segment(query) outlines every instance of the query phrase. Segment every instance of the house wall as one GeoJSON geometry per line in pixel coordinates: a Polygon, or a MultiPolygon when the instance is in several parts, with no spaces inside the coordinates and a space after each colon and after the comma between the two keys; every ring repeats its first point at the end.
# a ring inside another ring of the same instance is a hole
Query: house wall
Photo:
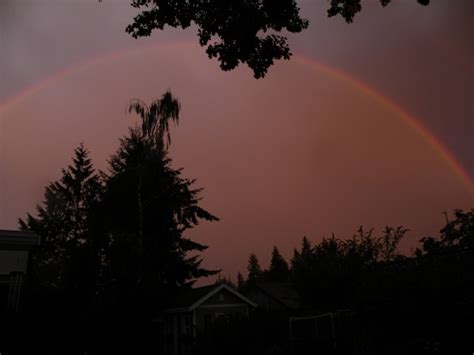
{"type": "Polygon", "coordinates": [[[21,272],[25,273],[28,259],[28,251],[24,250],[0,250],[0,275],[7,275],[13,272],[21,272]]]}
{"type": "Polygon", "coordinates": [[[24,275],[26,273],[28,258],[28,251],[24,250],[0,250],[0,313],[7,312],[15,312],[19,311],[24,275]]]}
{"type": "Polygon", "coordinates": [[[179,313],[169,314],[165,316],[164,329],[163,353],[166,355],[185,355],[190,353],[190,348],[192,344],[193,333],[192,316],[192,312],[179,313]]]}
{"type": "Polygon", "coordinates": [[[231,319],[240,319],[248,317],[248,305],[244,303],[232,305],[226,305],[202,306],[197,308],[194,312],[196,329],[198,333],[203,331],[210,325],[214,323],[221,317],[228,317],[231,319]]]}
{"type": "Polygon", "coordinates": [[[165,334],[170,335],[174,334],[187,335],[192,335],[192,312],[184,312],[180,313],[169,314],[165,316],[165,334]]]}

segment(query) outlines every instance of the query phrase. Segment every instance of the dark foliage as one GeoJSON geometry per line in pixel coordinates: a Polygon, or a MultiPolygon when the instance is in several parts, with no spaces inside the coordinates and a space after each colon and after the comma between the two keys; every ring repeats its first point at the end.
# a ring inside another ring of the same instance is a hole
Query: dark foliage
{"type": "Polygon", "coordinates": [[[245,284],[245,280],[243,276],[240,272],[238,272],[237,277],[237,290],[241,292],[244,290],[245,284]]]}
{"type": "Polygon", "coordinates": [[[227,276],[222,277],[219,272],[219,274],[215,282],[215,284],[225,284],[235,289],[237,288],[237,285],[232,281],[230,277],[225,277],[227,276]]]}
{"type": "Polygon", "coordinates": [[[248,271],[248,275],[247,282],[251,283],[255,283],[261,279],[263,273],[260,266],[258,259],[256,255],[252,253],[249,257],[247,271],[248,271]]]}
{"type": "Polygon", "coordinates": [[[288,281],[289,277],[289,268],[288,264],[282,256],[275,245],[272,252],[272,256],[269,269],[265,274],[266,281],[278,281],[282,282],[284,281],[288,281]]]}
{"type": "MultiPolygon", "coordinates": [[[[135,38],[149,36],[156,29],[163,30],[166,26],[185,29],[194,24],[198,29],[199,44],[206,48],[206,52],[209,58],[217,58],[220,63],[221,69],[226,71],[234,69],[241,63],[248,65],[253,70],[255,78],[261,78],[265,76],[270,66],[277,60],[290,58],[291,52],[287,37],[281,34],[282,32],[299,33],[308,27],[308,21],[300,17],[300,10],[295,0],[136,0],[132,0],[130,5],[142,11],[134,18],[133,22],[125,30],[135,38]]],[[[331,0],[328,12],[329,17],[340,15],[349,23],[353,21],[354,17],[362,8],[362,0],[331,0]]],[[[392,0],[379,0],[383,6],[387,6],[392,0]]],[[[423,5],[428,5],[430,0],[416,0],[423,5]]]]}
{"type": "Polygon", "coordinates": [[[37,208],[38,216],[18,220],[22,229],[35,231],[41,238],[41,246],[34,254],[31,266],[32,274],[30,292],[26,295],[28,309],[43,312],[53,318],[71,322],[79,316],[84,320],[99,321],[102,316],[109,320],[119,313],[122,319],[133,318],[151,319],[166,303],[178,289],[190,287],[197,278],[212,275],[217,272],[202,268],[199,253],[208,247],[190,240],[185,234],[202,220],[213,221],[218,219],[199,206],[201,189],[193,187],[194,181],[183,177],[181,169],[173,169],[168,154],[170,142],[169,121],[178,122],[180,106],[177,100],[168,92],[148,106],[137,100],[131,103],[130,110],[138,113],[142,121],[140,127],[132,129],[121,141],[120,147],[110,160],[109,174],[96,173],[83,145],[76,149],[73,164],[63,171],[63,177],[46,188],[44,204],[37,208]]]}
{"type": "Polygon", "coordinates": [[[201,260],[196,255],[187,257],[189,252],[205,250],[207,247],[191,240],[185,236],[186,232],[203,220],[213,221],[218,219],[198,206],[200,189],[191,188],[194,181],[181,177],[181,170],[171,169],[170,160],[165,152],[150,145],[142,139],[139,132],[133,129],[128,137],[122,139],[121,147],[110,162],[111,172],[107,179],[107,187],[103,201],[103,219],[109,242],[110,279],[121,288],[121,295],[130,296],[129,302],[135,302],[135,297],[145,297],[156,304],[163,302],[179,287],[190,286],[194,280],[200,277],[216,274],[200,267],[201,260]],[[142,207],[140,211],[139,197],[142,207]]]}
{"type": "Polygon", "coordinates": [[[133,0],[131,4],[137,8],[146,8],[135,17],[133,23],[127,27],[126,31],[136,38],[150,35],[154,29],[162,29],[166,26],[186,28],[194,23],[198,28],[199,44],[207,47],[206,52],[210,58],[218,58],[222,70],[232,70],[240,63],[245,63],[253,70],[256,78],[264,77],[269,67],[278,59],[289,59],[291,53],[286,37],[277,34],[284,30],[294,33],[300,32],[307,27],[308,23],[299,16],[299,9],[295,0],[233,0],[229,1],[213,0],[200,1],[192,0],[133,0]]]}
{"type": "Polygon", "coordinates": [[[429,354],[434,353],[457,354],[467,353],[470,349],[470,337],[467,325],[474,313],[474,211],[455,210],[453,219],[442,229],[438,238],[426,237],[421,240],[422,246],[411,256],[405,256],[397,249],[407,230],[401,227],[396,228],[388,227],[378,236],[373,230],[365,230],[361,227],[353,237],[348,239],[325,238],[313,247],[305,236],[299,250],[295,250],[291,265],[291,280],[300,295],[301,307],[297,314],[304,317],[331,312],[336,318],[338,350],[334,350],[329,317],[316,320],[312,318],[295,325],[295,331],[301,327],[300,342],[295,343],[295,354],[305,353],[298,350],[309,347],[323,353],[429,354]],[[327,332],[327,340],[322,336],[327,332]]]}
{"type": "Polygon", "coordinates": [[[74,152],[73,164],[62,170],[62,176],[60,180],[49,184],[45,190],[45,199],[42,205],[37,205],[37,217],[28,214],[26,221],[19,218],[20,229],[36,232],[41,238],[41,247],[33,253],[31,263],[32,277],[31,281],[35,289],[48,293],[50,299],[60,297],[64,306],[72,310],[80,311],[86,309],[89,298],[93,292],[100,273],[100,242],[94,229],[94,219],[99,207],[100,199],[103,189],[103,182],[95,171],[89,158],[86,148],[81,144],[74,152]]]}
{"type": "MultiPolygon", "coordinates": [[[[353,22],[355,15],[362,10],[362,0],[331,0],[330,4],[330,8],[328,10],[328,16],[330,17],[339,15],[343,17],[345,21],[349,23],[353,22]]],[[[425,6],[429,5],[430,0],[417,0],[418,3],[425,6]]],[[[391,3],[392,0],[380,0],[381,5],[385,7],[386,6],[391,3]]]]}

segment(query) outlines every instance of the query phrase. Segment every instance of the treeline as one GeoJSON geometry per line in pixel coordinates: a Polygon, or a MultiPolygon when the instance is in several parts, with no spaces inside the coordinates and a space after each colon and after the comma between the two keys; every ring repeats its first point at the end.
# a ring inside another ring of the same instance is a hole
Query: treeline
{"type": "MultiPolygon", "coordinates": [[[[309,288],[309,284],[313,284],[318,279],[318,288],[323,287],[321,282],[325,279],[332,279],[331,283],[337,284],[342,276],[351,276],[348,280],[360,274],[363,270],[368,270],[381,265],[390,265],[397,261],[406,259],[398,249],[399,243],[408,230],[402,227],[386,227],[381,236],[376,236],[373,229],[366,231],[362,227],[349,239],[339,239],[334,235],[329,238],[323,238],[321,242],[312,246],[307,237],[303,237],[300,250],[294,249],[292,258],[289,263],[281,255],[277,246],[273,247],[269,268],[263,270],[255,254],[251,252],[248,261],[246,280],[239,271],[237,278],[237,286],[242,289],[251,284],[259,282],[292,282],[299,291],[304,306],[313,307],[315,302],[321,306],[320,300],[316,300],[309,288]]],[[[326,285],[325,289],[334,289],[333,285],[326,285]]],[[[329,298],[335,300],[334,296],[329,298]]],[[[320,293],[318,289],[315,293],[320,293]]]]}
{"type": "MultiPolygon", "coordinates": [[[[169,152],[171,140],[170,123],[179,121],[180,103],[168,92],[148,105],[140,101],[132,102],[129,109],[140,117],[139,124],[131,129],[120,141],[120,146],[110,158],[108,172],[97,171],[92,164],[88,151],[82,144],[75,150],[72,163],[62,171],[61,179],[46,186],[44,201],[37,206],[37,213],[18,220],[22,229],[36,232],[41,238],[41,246],[32,254],[23,310],[25,314],[36,315],[39,320],[55,324],[55,330],[70,322],[103,320],[138,325],[135,321],[152,320],[179,291],[190,287],[197,278],[218,273],[201,267],[199,253],[208,248],[187,238],[187,231],[203,221],[217,221],[216,217],[199,206],[201,189],[194,187],[194,180],[183,177],[180,169],[173,168],[169,152]]],[[[358,330],[363,329],[380,344],[421,339],[439,339],[454,346],[465,343],[474,308],[474,211],[456,210],[437,238],[424,237],[412,256],[403,255],[398,248],[407,231],[402,227],[388,227],[380,234],[361,228],[350,238],[326,238],[314,245],[306,238],[288,263],[274,246],[269,267],[263,270],[256,255],[250,254],[246,279],[239,273],[236,287],[243,291],[260,282],[290,282],[300,295],[300,314],[316,314],[347,309],[359,316],[358,330]]],[[[232,282],[224,278],[218,282],[232,282]]]]}
{"type": "Polygon", "coordinates": [[[304,237],[300,249],[294,251],[292,258],[288,264],[275,246],[268,270],[262,270],[255,254],[249,256],[247,280],[239,273],[239,287],[243,290],[255,282],[283,281],[292,283],[300,297],[300,314],[318,314],[343,310],[351,312],[357,319],[357,331],[352,331],[360,337],[368,337],[375,353],[386,353],[384,349],[393,349],[390,345],[408,348],[414,344],[422,343],[424,348],[443,350],[453,354],[461,348],[465,350],[469,348],[469,332],[466,326],[474,314],[474,211],[455,210],[453,218],[442,228],[438,237],[427,237],[420,239],[420,243],[412,255],[406,257],[399,249],[399,244],[408,230],[402,227],[395,228],[387,227],[379,236],[372,230],[359,229],[350,239],[340,239],[333,236],[313,245],[304,237]]]}
{"type": "Polygon", "coordinates": [[[88,151],[82,144],[75,150],[71,165],[62,170],[62,177],[46,187],[44,201],[37,208],[37,214],[18,220],[22,229],[36,232],[41,238],[41,246],[32,254],[28,292],[25,296],[24,312],[30,314],[41,313],[47,319],[80,320],[136,318],[150,320],[166,305],[168,300],[180,289],[190,287],[198,277],[214,275],[215,271],[203,269],[198,253],[208,248],[186,237],[186,233],[202,220],[213,221],[218,219],[198,205],[201,190],[194,187],[194,181],[183,177],[180,169],[173,168],[169,152],[171,140],[169,126],[179,119],[180,103],[168,92],[149,106],[140,101],[132,101],[129,111],[138,114],[140,122],[121,139],[119,149],[110,157],[108,172],[97,171],[90,160],[88,151]]]}

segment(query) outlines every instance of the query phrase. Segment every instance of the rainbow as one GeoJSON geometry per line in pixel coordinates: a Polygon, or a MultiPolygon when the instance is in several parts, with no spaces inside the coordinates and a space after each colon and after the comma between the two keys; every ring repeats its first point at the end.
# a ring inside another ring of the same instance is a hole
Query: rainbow
{"type": "Polygon", "coordinates": [[[454,156],[444,144],[415,117],[411,115],[398,104],[389,98],[383,95],[364,82],[349,75],[343,71],[319,61],[301,55],[297,55],[295,60],[305,65],[312,65],[325,72],[337,79],[342,81],[350,85],[359,91],[370,97],[390,111],[394,113],[404,121],[404,123],[417,132],[417,134],[435,150],[464,183],[474,197],[474,183],[469,174],[458,160],[454,156]]]}
{"type": "MultiPolygon", "coordinates": [[[[436,151],[466,186],[474,197],[474,182],[465,169],[442,142],[417,119],[411,115],[395,102],[374,89],[361,80],[349,75],[343,71],[323,62],[297,54],[291,59],[299,63],[316,68],[328,74],[336,79],[346,83],[374,100],[393,113],[412,129],[416,131],[419,136],[436,151]]],[[[19,104],[25,99],[34,95],[54,82],[74,74],[76,75],[91,68],[100,63],[115,59],[119,56],[134,54],[157,46],[156,44],[151,46],[150,45],[137,47],[120,51],[115,51],[107,53],[86,61],[78,65],[74,65],[57,72],[43,80],[8,98],[0,103],[0,115],[7,110],[19,104]]],[[[193,45],[187,42],[177,42],[175,43],[167,43],[166,47],[176,48],[189,47],[193,45]]]]}

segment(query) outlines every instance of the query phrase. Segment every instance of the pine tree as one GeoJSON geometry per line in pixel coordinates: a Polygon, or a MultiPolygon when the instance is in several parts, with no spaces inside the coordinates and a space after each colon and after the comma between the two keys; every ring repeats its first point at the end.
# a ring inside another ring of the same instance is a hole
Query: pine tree
{"type": "Polygon", "coordinates": [[[291,277],[293,282],[296,286],[300,293],[307,289],[307,283],[311,276],[313,267],[313,251],[310,243],[306,237],[303,237],[301,251],[294,250],[294,254],[291,263],[291,277]]]}
{"type": "Polygon", "coordinates": [[[293,276],[298,278],[301,273],[307,273],[311,265],[312,261],[313,253],[311,245],[308,239],[304,236],[302,240],[302,245],[300,253],[295,248],[293,257],[291,261],[291,271],[293,276]]]}
{"type": "Polygon", "coordinates": [[[262,271],[257,257],[255,254],[251,253],[249,257],[248,266],[247,271],[248,269],[248,282],[250,283],[254,283],[258,281],[261,277],[262,275],[262,271]]]}
{"type": "Polygon", "coordinates": [[[238,271],[237,278],[237,290],[239,291],[243,291],[245,287],[245,281],[243,275],[239,272],[238,271]]]}
{"type": "Polygon", "coordinates": [[[306,236],[304,236],[302,242],[301,256],[303,259],[307,259],[311,257],[312,252],[311,245],[309,241],[306,236]]]}
{"type": "Polygon", "coordinates": [[[300,254],[296,248],[295,248],[293,252],[293,256],[290,262],[291,262],[291,273],[294,274],[295,270],[296,269],[300,259],[300,254]]]}
{"type": "Polygon", "coordinates": [[[36,232],[41,238],[40,248],[33,254],[32,261],[35,278],[43,287],[61,289],[79,297],[82,291],[86,292],[94,287],[99,266],[99,259],[97,243],[91,222],[91,217],[96,211],[102,192],[102,183],[89,158],[87,150],[82,143],[74,152],[73,163],[63,170],[61,180],[49,184],[45,190],[45,198],[43,204],[37,206],[37,216],[27,215],[26,221],[19,218],[20,229],[36,232]]]}
{"type": "Polygon", "coordinates": [[[289,277],[289,268],[288,264],[282,256],[276,246],[274,246],[272,253],[271,263],[268,271],[266,274],[268,281],[287,281],[289,277]]]}
{"type": "Polygon", "coordinates": [[[237,288],[236,287],[235,283],[231,280],[230,276],[225,277],[227,276],[222,277],[219,272],[217,279],[216,278],[215,284],[219,285],[221,284],[225,284],[233,288],[237,288]]]}
{"type": "Polygon", "coordinates": [[[203,251],[208,247],[192,241],[184,234],[202,220],[215,221],[219,219],[198,206],[200,189],[192,188],[194,181],[181,177],[181,170],[176,170],[171,167],[171,162],[166,153],[144,144],[139,135],[132,130],[129,137],[122,140],[121,147],[111,161],[111,172],[107,179],[107,186],[103,206],[105,217],[105,228],[110,237],[112,278],[122,287],[146,294],[154,294],[164,296],[178,287],[189,285],[197,278],[211,275],[216,273],[200,267],[201,261],[197,255],[187,257],[188,252],[203,251]],[[137,203],[135,187],[141,178],[142,211],[137,203]],[[145,160],[142,153],[143,149],[148,149],[145,160]]]}

